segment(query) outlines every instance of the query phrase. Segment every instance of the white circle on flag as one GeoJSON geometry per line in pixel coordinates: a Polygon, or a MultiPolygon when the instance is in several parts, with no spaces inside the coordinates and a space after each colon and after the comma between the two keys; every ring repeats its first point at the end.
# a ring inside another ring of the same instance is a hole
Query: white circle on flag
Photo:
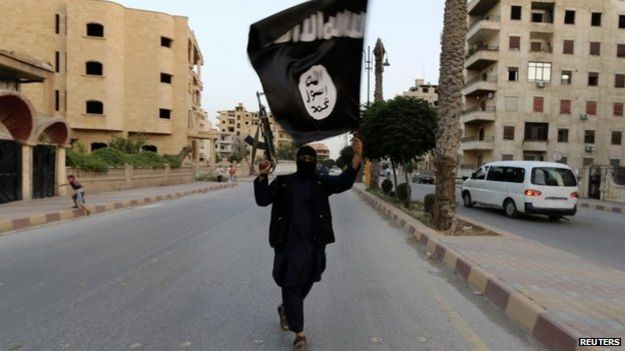
{"type": "Polygon", "coordinates": [[[337,99],[337,90],[332,78],[325,67],[321,65],[317,65],[312,67],[300,76],[299,87],[303,102],[309,115],[316,120],[321,120],[327,118],[333,111],[336,105],[337,99]]]}

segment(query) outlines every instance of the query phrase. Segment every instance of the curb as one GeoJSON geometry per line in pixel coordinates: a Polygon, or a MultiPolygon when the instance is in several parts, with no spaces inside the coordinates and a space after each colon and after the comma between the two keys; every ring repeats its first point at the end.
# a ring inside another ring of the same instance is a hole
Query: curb
{"type": "MultiPolygon", "coordinates": [[[[51,224],[65,220],[75,219],[85,216],[81,210],[77,209],[72,209],[56,212],[36,214],[26,217],[14,219],[0,220],[0,236],[12,231],[21,230],[37,226],[51,224]]],[[[234,187],[239,185],[235,183],[232,185],[227,184],[211,186],[210,187],[149,197],[110,203],[91,206],[92,214],[107,212],[119,209],[136,207],[179,198],[198,193],[202,193],[234,187]]]]}
{"type": "Polygon", "coordinates": [[[577,346],[578,338],[586,336],[568,326],[557,321],[548,316],[547,310],[516,290],[508,286],[454,249],[450,249],[440,242],[442,235],[395,207],[361,189],[352,188],[360,195],[375,209],[380,210],[403,229],[415,237],[418,243],[425,247],[431,254],[430,258],[443,263],[461,277],[473,287],[481,292],[486,299],[506,314],[509,318],[527,331],[550,350],[557,351],[599,351],[604,349],[585,347],[581,348],[577,346]]]}
{"type": "Polygon", "coordinates": [[[582,201],[584,200],[579,200],[579,204],[580,208],[589,209],[608,212],[618,214],[625,214],[625,209],[621,206],[604,205],[600,204],[595,204],[595,205],[582,201]]]}

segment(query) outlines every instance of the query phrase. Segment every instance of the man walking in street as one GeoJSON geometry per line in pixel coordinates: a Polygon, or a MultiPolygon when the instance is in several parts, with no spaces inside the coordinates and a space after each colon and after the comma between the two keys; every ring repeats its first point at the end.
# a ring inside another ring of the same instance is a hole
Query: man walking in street
{"type": "Polygon", "coordinates": [[[335,241],[332,225],[332,220],[328,196],[346,191],[352,187],[361,164],[363,147],[359,138],[354,138],[352,145],[354,156],[351,163],[340,176],[319,175],[316,171],[317,161],[316,151],[308,146],[301,147],[296,154],[297,173],[278,177],[269,184],[268,175],[271,165],[267,162],[260,162],[259,175],[254,182],[255,197],[257,205],[264,207],[272,205],[269,235],[270,246],[275,250],[273,278],[282,291],[282,303],[278,308],[281,328],[286,331],[290,330],[296,334],[293,346],[293,351],[307,351],[307,340],[304,333],[304,319],[303,302],[315,282],[319,282],[326,266],[325,246],[335,241]]]}

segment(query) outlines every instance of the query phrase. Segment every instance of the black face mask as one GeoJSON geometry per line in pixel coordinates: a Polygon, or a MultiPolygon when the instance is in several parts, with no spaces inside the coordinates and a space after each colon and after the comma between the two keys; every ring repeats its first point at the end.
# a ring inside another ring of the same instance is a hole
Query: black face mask
{"type": "Polygon", "coordinates": [[[306,178],[310,178],[314,177],[316,169],[316,164],[317,156],[316,152],[312,147],[308,146],[304,146],[299,149],[297,153],[297,159],[296,163],[297,167],[297,174],[301,177],[306,178]],[[308,156],[313,158],[313,160],[309,161],[300,160],[300,156],[308,156]]]}

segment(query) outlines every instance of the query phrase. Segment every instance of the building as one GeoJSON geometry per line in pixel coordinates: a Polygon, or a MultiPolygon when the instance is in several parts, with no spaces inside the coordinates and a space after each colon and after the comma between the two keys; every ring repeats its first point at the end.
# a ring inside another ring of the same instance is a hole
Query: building
{"type": "Polygon", "coordinates": [[[58,185],[65,182],[65,149],[70,143],[70,128],[63,118],[54,116],[53,96],[55,75],[51,66],[26,55],[0,49],[0,203],[37,198],[51,197],[58,194],[58,185]],[[25,90],[37,90],[41,98],[39,108],[35,109],[28,97],[21,93],[25,90]]]}
{"type": "MultiPolygon", "coordinates": [[[[72,139],[80,141],[89,150],[105,147],[113,136],[127,137],[144,133],[148,138],[146,149],[163,154],[176,154],[191,149],[196,161],[199,161],[199,147],[202,140],[216,141],[217,134],[200,130],[199,125],[207,118],[201,107],[201,69],[203,58],[187,18],[168,14],[127,8],[114,2],[95,0],[20,0],[0,0],[0,12],[3,16],[0,32],[0,47],[13,51],[22,52],[38,60],[50,63],[55,73],[53,96],[54,115],[67,120],[72,125],[72,139]]],[[[44,99],[39,90],[27,87],[21,92],[31,100],[36,110],[41,110],[44,99]]]]}
{"type": "Polygon", "coordinates": [[[464,133],[462,142],[463,162],[461,174],[466,175],[484,162],[501,160],[541,160],[565,163],[576,169],[593,165],[622,165],[625,161],[623,141],[625,122],[623,107],[625,103],[625,2],[601,0],[554,0],[550,1],[508,0],[472,0],[468,6],[469,29],[467,36],[466,82],[463,94],[466,100],[465,110],[461,119],[464,133]]]}
{"type": "MultiPolygon", "coordinates": [[[[232,110],[218,111],[218,125],[219,139],[217,145],[217,153],[221,159],[228,159],[238,147],[245,145],[244,139],[248,136],[254,137],[259,124],[259,119],[258,112],[249,112],[241,102],[232,110]]],[[[271,118],[271,114],[269,114],[271,125],[276,147],[281,143],[288,142],[292,142],[292,138],[271,118]]],[[[248,149],[251,149],[248,144],[248,149]]]]}
{"type": "Polygon", "coordinates": [[[414,97],[422,99],[427,101],[433,106],[438,107],[438,85],[427,83],[427,85],[423,79],[416,79],[415,86],[412,87],[407,91],[403,93],[403,96],[410,97],[414,97]]]}
{"type": "Polygon", "coordinates": [[[328,147],[325,144],[321,143],[312,143],[314,144],[309,144],[317,153],[317,157],[318,161],[322,161],[329,160],[330,158],[330,151],[328,147]]]}

